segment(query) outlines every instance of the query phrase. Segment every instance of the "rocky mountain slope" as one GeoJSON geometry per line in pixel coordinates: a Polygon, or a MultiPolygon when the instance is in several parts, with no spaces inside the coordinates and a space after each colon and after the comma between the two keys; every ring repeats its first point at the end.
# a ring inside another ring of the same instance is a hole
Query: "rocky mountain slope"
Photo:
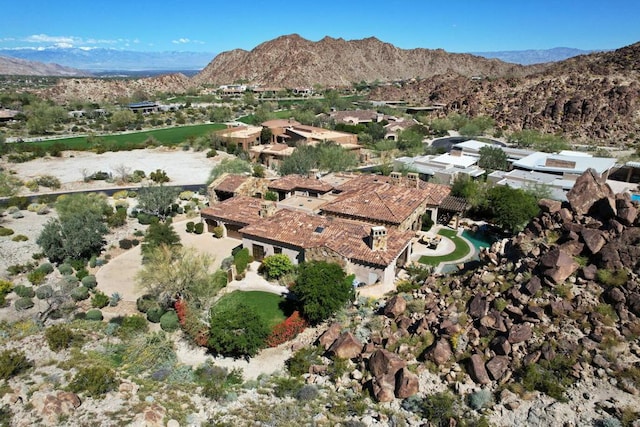
{"type": "Polygon", "coordinates": [[[594,52],[593,50],[585,50],[563,47],[557,47],[549,49],[534,49],[511,51],[470,52],[471,54],[488,58],[494,58],[506,62],[527,65],[561,61],[573,57],[580,55],[585,55],[594,52]]]}
{"type": "Polygon", "coordinates": [[[418,77],[427,78],[438,74],[453,73],[469,77],[474,75],[495,76],[515,75],[520,76],[530,73],[534,69],[466,54],[454,54],[439,50],[417,49],[405,50],[383,42],[373,37],[360,40],[348,40],[326,37],[317,42],[309,41],[295,34],[280,37],[262,44],[250,51],[238,49],[220,54],[194,78],[197,83],[222,84],[243,80],[267,86],[296,87],[309,87],[317,84],[325,86],[348,86],[355,82],[361,82],[404,80],[418,77]]]}
{"type": "Polygon", "coordinates": [[[625,141],[634,142],[640,129],[640,63],[640,42],[614,51],[581,56],[550,65],[547,69],[528,76],[518,77],[514,76],[492,79],[472,80],[457,74],[440,75],[433,78],[407,83],[401,86],[382,86],[371,92],[371,99],[402,100],[418,104],[443,103],[446,113],[455,111],[473,116],[486,115],[494,118],[498,126],[511,130],[536,129],[552,133],[562,133],[571,138],[587,140],[594,139],[607,141],[613,144],[625,141]]]}
{"type": "Polygon", "coordinates": [[[72,77],[91,76],[89,72],[73,68],[63,66],[53,63],[46,63],[31,61],[10,57],[0,56],[0,75],[12,75],[35,76],[51,76],[72,77]]]}
{"type": "Polygon", "coordinates": [[[153,99],[155,93],[185,93],[194,84],[189,78],[179,73],[139,79],[61,79],[55,86],[49,87],[40,92],[43,97],[62,103],[78,99],[99,103],[106,101],[112,102],[120,97],[130,97],[135,94],[142,95],[148,99],[153,99]]]}

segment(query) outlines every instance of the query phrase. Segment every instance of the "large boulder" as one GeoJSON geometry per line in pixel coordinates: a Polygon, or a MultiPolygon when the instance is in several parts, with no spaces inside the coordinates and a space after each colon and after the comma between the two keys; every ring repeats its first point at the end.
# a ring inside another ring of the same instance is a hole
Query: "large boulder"
{"type": "Polygon", "coordinates": [[[399,316],[405,312],[406,308],[406,300],[402,296],[396,295],[387,302],[384,309],[384,315],[391,318],[395,318],[399,316]]]}
{"type": "Polygon", "coordinates": [[[498,381],[501,379],[506,372],[509,366],[509,358],[506,356],[501,356],[499,355],[494,357],[486,363],[486,368],[489,374],[493,380],[498,381]]]}
{"type": "Polygon", "coordinates": [[[558,284],[562,283],[578,269],[579,265],[572,257],[564,251],[556,247],[544,254],[540,259],[540,263],[544,270],[544,275],[550,279],[555,283],[558,284]]]}
{"type": "Polygon", "coordinates": [[[350,332],[345,332],[338,337],[329,348],[328,352],[339,358],[344,359],[351,359],[356,357],[362,352],[363,344],[350,332]]]}
{"type": "Polygon", "coordinates": [[[550,199],[540,199],[538,202],[538,206],[539,206],[542,212],[544,212],[552,214],[560,211],[562,207],[562,202],[556,200],[550,199]]]}
{"type": "Polygon", "coordinates": [[[375,399],[379,402],[392,402],[395,398],[395,386],[393,382],[389,381],[389,377],[385,376],[383,377],[374,377],[371,384],[372,386],[372,392],[375,399]]]}
{"type": "Polygon", "coordinates": [[[469,372],[471,377],[476,383],[481,384],[487,384],[491,382],[486,370],[485,365],[483,358],[480,354],[475,354],[470,357],[469,362],[469,372]]]}
{"type": "Polygon", "coordinates": [[[395,392],[396,397],[402,399],[407,398],[418,393],[419,389],[419,381],[418,376],[410,371],[406,367],[399,370],[396,375],[395,392]]]}
{"type": "Polygon", "coordinates": [[[616,216],[616,210],[615,195],[605,180],[600,177],[594,169],[587,169],[575,182],[572,188],[567,194],[567,198],[573,211],[581,215],[591,215],[595,217],[607,219],[616,216]]]}
{"type": "Polygon", "coordinates": [[[625,267],[637,272],[640,267],[640,227],[629,227],[623,231],[619,237],[605,244],[599,253],[600,258],[603,264],[602,267],[608,269],[619,269],[625,267]]]}
{"type": "Polygon", "coordinates": [[[605,244],[606,242],[603,232],[597,229],[583,228],[581,232],[581,236],[587,247],[590,250],[592,254],[597,254],[605,244]]]}
{"type": "Polygon", "coordinates": [[[343,326],[339,323],[333,323],[318,339],[319,344],[326,350],[329,348],[340,335],[343,326]]]}
{"type": "Polygon", "coordinates": [[[486,297],[481,294],[476,294],[472,300],[470,301],[469,306],[468,312],[471,317],[475,319],[478,319],[486,315],[489,307],[486,297]]]}
{"type": "Polygon", "coordinates": [[[527,324],[520,324],[518,325],[513,325],[510,329],[508,333],[508,341],[512,344],[514,344],[522,342],[527,341],[532,338],[533,334],[531,327],[527,324]]]}
{"type": "Polygon", "coordinates": [[[433,361],[439,366],[447,362],[452,356],[452,350],[451,346],[449,342],[446,338],[441,338],[427,351],[426,358],[433,361]]]}
{"type": "Polygon", "coordinates": [[[400,357],[395,354],[383,349],[379,349],[374,352],[369,359],[368,366],[369,364],[369,370],[374,377],[381,377],[387,375],[395,375],[398,371],[406,366],[406,362],[401,359],[400,357]]]}
{"type": "Polygon", "coordinates": [[[628,193],[621,193],[616,195],[617,219],[623,224],[627,226],[631,226],[635,221],[638,214],[638,210],[631,201],[630,197],[628,193]]]}
{"type": "Polygon", "coordinates": [[[33,406],[40,416],[44,425],[59,425],[60,419],[69,417],[81,404],[79,397],[75,393],[59,391],[60,392],[48,394],[39,392],[34,393],[31,399],[33,406]]]}

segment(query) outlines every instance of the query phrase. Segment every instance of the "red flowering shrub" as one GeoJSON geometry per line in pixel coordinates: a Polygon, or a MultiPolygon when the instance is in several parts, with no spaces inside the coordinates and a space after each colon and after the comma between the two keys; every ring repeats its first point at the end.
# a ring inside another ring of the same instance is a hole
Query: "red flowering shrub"
{"type": "Polygon", "coordinates": [[[199,346],[206,346],[209,336],[208,325],[202,323],[195,312],[189,309],[187,302],[183,299],[180,299],[174,303],[174,308],[180,325],[186,336],[199,346]]]}
{"type": "Polygon", "coordinates": [[[294,311],[291,316],[290,316],[282,322],[275,326],[266,341],[267,345],[271,347],[275,347],[294,338],[308,326],[307,320],[301,317],[298,311],[294,311]]]}
{"type": "Polygon", "coordinates": [[[182,326],[184,326],[186,317],[187,315],[187,305],[185,300],[181,298],[175,302],[174,307],[176,313],[180,324],[182,326]]]}

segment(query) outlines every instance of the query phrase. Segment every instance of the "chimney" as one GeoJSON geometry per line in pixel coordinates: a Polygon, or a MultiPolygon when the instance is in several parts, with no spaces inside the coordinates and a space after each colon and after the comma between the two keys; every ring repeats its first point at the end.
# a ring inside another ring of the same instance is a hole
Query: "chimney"
{"type": "Polygon", "coordinates": [[[372,226],[370,233],[370,246],[373,251],[386,251],[387,247],[387,231],[386,227],[382,226],[372,226]]]}
{"type": "Polygon", "coordinates": [[[419,188],[419,176],[417,173],[411,172],[412,173],[407,173],[407,178],[409,182],[413,182],[415,186],[415,188],[419,188]]]}
{"type": "Polygon", "coordinates": [[[319,179],[319,170],[317,169],[310,169],[308,173],[308,178],[311,179],[319,179]]]}
{"type": "Polygon", "coordinates": [[[449,154],[454,157],[462,157],[462,150],[456,149],[452,149],[449,154]]]}
{"type": "Polygon", "coordinates": [[[391,182],[394,184],[398,184],[401,182],[402,178],[402,174],[399,172],[391,172],[390,174],[391,182]]]}
{"type": "Polygon", "coordinates": [[[273,202],[263,201],[261,204],[259,211],[259,217],[262,218],[268,218],[270,217],[274,214],[276,210],[276,206],[273,202]]]}

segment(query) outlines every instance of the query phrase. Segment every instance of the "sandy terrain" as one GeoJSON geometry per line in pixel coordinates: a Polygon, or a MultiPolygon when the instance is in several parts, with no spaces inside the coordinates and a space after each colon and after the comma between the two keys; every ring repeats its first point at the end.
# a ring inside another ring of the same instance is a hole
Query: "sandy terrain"
{"type": "MultiPolygon", "coordinates": [[[[115,186],[104,181],[83,182],[83,170],[91,174],[98,171],[110,172],[117,178],[119,168],[124,165],[131,173],[135,170],[142,170],[147,174],[158,169],[164,170],[170,178],[173,185],[205,184],[212,168],[228,155],[222,152],[213,158],[206,158],[206,152],[183,151],[177,148],[160,147],[152,149],[145,149],[98,154],[91,152],[65,151],[60,158],[40,158],[24,163],[8,163],[4,160],[0,161],[0,166],[15,172],[17,177],[25,181],[44,175],[52,175],[58,178],[62,184],[62,190],[95,189],[106,188],[115,186]]],[[[40,193],[46,192],[47,188],[41,188],[40,193]]],[[[23,188],[25,194],[31,194],[27,189],[23,188]]]]}

